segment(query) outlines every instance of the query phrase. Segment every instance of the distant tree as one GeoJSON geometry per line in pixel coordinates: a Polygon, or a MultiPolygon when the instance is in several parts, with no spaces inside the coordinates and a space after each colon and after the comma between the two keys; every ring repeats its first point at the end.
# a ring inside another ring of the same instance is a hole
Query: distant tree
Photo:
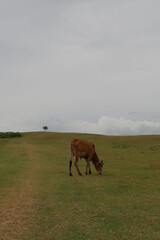
{"type": "Polygon", "coordinates": [[[49,129],[48,128],[47,126],[43,126],[43,130],[45,131],[49,129]]]}

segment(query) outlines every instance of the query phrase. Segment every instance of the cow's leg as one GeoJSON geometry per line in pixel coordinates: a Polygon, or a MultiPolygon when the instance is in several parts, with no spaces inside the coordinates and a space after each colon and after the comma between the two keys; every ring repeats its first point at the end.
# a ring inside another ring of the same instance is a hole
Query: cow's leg
{"type": "Polygon", "coordinates": [[[72,176],[72,171],[71,170],[72,164],[72,160],[70,158],[69,165],[69,175],[72,176]]]}
{"type": "Polygon", "coordinates": [[[79,175],[81,176],[82,175],[79,169],[78,164],[79,157],[80,156],[76,155],[74,165],[75,163],[75,166],[79,175]]]}
{"type": "Polygon", "coordinates": [[[89,169],[89,174],[91,174],[90,165],[90,156],[86,161],[86,170],[85,174],[88,175],[88,167],[89,169]]]}
{"type": "Polygon", "coordinates": [[[89,165],[89,174],[91,174],[90,162],[89,165]]]}
{"type": "Polygon", "coordinates": [[[71,146],[70,144],[70,155],[69,168],[69,175],[72,176],[72,172],[71,169],[72,165],[73,153],[71,146]]]}

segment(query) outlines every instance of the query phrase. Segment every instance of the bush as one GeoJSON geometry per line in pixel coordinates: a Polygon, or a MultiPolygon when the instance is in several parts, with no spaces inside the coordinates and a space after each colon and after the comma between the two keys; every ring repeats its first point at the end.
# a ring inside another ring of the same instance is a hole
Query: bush
{"type": "Polygon", "coordinates": [[[22,135],[18,132],[1,132],[0,134],[0,138],[9,138],[22,137],[22,135]]]}

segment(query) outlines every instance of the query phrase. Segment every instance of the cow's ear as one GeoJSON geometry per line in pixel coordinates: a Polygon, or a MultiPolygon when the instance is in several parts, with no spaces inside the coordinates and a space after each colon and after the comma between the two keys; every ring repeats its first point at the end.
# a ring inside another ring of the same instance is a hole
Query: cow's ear
{"type": "Polygon", "coordinates": [[[101,162],[102,166],[104,165],[103,159],[101,162]]]}

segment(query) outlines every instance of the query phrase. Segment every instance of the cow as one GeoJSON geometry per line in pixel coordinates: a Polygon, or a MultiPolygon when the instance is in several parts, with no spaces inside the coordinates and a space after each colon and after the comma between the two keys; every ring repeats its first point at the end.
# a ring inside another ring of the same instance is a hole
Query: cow
{"type": "Polygon", "coordinates": [[[72,172],[71,170],[72,164],[72,160],[75,155],[75,161],[74,163],[78,173],[80,176],[82,175],[80,171],[78,166],[78,162],[79,158],[84,158],[86,161],[86,169],[85,174],[88,175],[88,167],[89,169],[89,174],[91,174],[90,163],[91,160],[96,169],[101,176],[102,173],[103,161],[100,161],[96,153],[94,144],[90,142],[80,139],[74,139],[70,144],[70,152],[69,169],[69,175],[72,176],[72,172]]]}

